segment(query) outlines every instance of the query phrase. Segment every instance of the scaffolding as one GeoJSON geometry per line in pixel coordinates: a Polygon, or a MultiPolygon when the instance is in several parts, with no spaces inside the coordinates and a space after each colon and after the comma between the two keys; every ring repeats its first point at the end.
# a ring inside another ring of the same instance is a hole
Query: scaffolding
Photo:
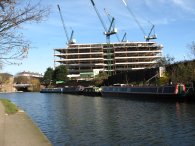
{"type": "Polygon", "coordinates": [[[69,74],[73,74],[77,75],[81,74],[90,73],[95,70],[104,71],[108,73],[110,71],[114,74],[118,72],[125,71],[143,69],[152,68],[156,66],[157,62],[162,56],[162,50],[163,46],[158,44],[154,42],[121,42],[117,43],[113,43],[107,44],[108,43],[96,44],[69,44],[67,48],[60,48],[54,49],[54,57],[55,55],[54,64],[59,63],[64,65],[68,68],[69,74]]]}

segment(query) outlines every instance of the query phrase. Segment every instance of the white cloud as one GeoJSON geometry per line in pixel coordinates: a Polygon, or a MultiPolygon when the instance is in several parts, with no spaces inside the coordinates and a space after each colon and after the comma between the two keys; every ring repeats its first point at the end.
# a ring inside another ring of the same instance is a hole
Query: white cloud
{"type": "Polygon", "coordinates": [[[184,11],[192,14],[195,14],[195,1],[193,0],[144,0],[145,3],[148,7],[156,9],[154,8],[157,7],[162,7],[160,8],[167,7],[180,8],[184,11]]]}
{"type": "Polygon", "coordinates": [[[193,0],[172,0],[173,3],[181,8],[186,11],[190,13],[195,14],[195,1],[193,0]]]}
{"type": "MultiPolygon", "coordinates": [[[[195,14],[195,0],[136,0],[139,2],[136,2],[136,7],[133,7],[133,9],[137,10],[137,16],[142,16],[139,18],[147,19],[151,21],[152,23],[157,24],[168,24],[178,20],[182,20],[186,19],[187,20],[191,20],[195,18],[194,16],[195,14]]],[[[128,2],[130,2],[133,1],[134,0],[128,0],[128,2]]]]}

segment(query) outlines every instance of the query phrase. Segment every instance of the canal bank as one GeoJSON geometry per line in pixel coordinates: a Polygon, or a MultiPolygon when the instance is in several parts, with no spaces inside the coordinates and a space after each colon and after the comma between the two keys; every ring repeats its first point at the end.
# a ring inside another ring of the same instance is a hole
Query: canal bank
{"type": "Polygon", "coordinates": [[[49,141],[40,130],[25,113],[26,112],[20,111],[15,114],[11,115],[7,115],[4,111],[4,107],[0,101],[0,146],[32,146],[30,145],[39,146],[51,146],[51,145],[49,141]]]}

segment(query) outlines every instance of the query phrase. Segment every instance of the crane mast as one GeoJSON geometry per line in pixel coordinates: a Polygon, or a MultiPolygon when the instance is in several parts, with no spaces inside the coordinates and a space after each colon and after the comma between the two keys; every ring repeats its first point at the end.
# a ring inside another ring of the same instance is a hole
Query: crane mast
{"type": "Polygon", "coordinates": [[[105,31],[104,33],[106,37],[107,47],[107,55],[108,69],[107,67],[108,75],[111,76],[112,74],[112,57],[110,43],[110,36],[117,33],[117,29],[113,27],[114,22],[115,20],[113,16],[112,19],[110,23],[110,27],[109,25],[108,30],[102,18],[101,17],[101,16],[97,8],[96,7],[96,6],[93,0],[91,0],[91,2],[96,13],[105,31]]]}

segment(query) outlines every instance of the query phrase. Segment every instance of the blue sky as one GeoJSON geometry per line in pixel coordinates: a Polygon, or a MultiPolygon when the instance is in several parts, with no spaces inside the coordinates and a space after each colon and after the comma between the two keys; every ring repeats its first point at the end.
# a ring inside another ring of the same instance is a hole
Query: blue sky
{"type": "MultiPolygon", "coordinates": [[[[105,36],[103,34],[104,30],[91,4],[90,0],[42,0],[42,5],[49,5],[51,8],[51,13],[47,19],[47,20],[41,23],[27,24],[23,25],[21,32],[24,34],[25,38],[31,42],[31,48],[29,51],[28,57],[23,61],[22,65],[16,66],[9,66],[5,65],[1,71],[10,73],[14,75],[19,72],[24,71],[38,72],[44,74],[47,68],[54,66],[54,48],[61,48],[66,47],[66,39],[57,7],[57,3],[60,5],[62,13],[67,29],[70,35],[72,29],[75,31],[74,36],[78,44],[79,43],[101,43],[106,42],[105,36]]],[[[164,55],[168,54],[176,59],[176,61],[186,59],[190,59],[188,45],[193,41],[195,41],[195,0],[127,0],[128,6],[133,12],[139,22],[146,33],[150,32],[151,23],[155,25],[155,31],[158,37],[158,39],[154,41],[164,46],[163,51],[164,55]]],[[[109,22],[104,12],[104,8],[113,16],[115,17],[115,25],[118,30],[118,35],[121,39],[126,31],[128,41],[144,41],[144,36],[122,1],[123,0],[94,0],[96,6],[106,25],[109,26],[109,22]]],[[[111,42],[117,42],[116,36],[111,36],[111,42]]]]}

